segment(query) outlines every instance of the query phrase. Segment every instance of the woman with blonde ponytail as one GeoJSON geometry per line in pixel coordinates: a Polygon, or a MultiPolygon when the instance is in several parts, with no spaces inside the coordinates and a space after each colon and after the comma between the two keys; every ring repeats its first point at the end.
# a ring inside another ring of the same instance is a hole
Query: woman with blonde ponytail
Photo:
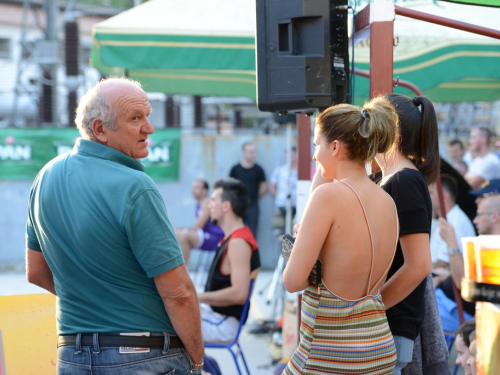
{"type": "Polygon", "coordinates": [[[396,141],[398,130],[398,117],[392,105],[384,98],[380,97],[373,100],[362,108],[346,104],[330,107],[317,117],[314,132],[315,152],[313,158],[319,165],[318,172],[324,181],[336,181],[320,185],[311,193],[290,257],[283,274],[284,285],[290,293],[303,290],[300,343],[283,374],[391,374],[396,362],[395,344],[388,324],[380,292],[384,285],[388,271],[393,259],[399,235],[396,208],[390,196],[370,180],[365,169],[366,162],[373,159],[377,154],[389,153],[396,141]],[[309,282],[308,275],[318,259],[322,262],[322,281],[316,287],[309,282]]]}

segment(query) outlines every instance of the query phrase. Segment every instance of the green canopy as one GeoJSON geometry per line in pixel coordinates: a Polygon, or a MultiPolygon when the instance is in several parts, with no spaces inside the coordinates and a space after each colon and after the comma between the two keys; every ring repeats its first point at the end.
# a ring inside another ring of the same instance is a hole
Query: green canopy
{"type": "MultiPolygon", "coordinates": [[[[94,26],[94,47],[92,53],[92,65],[107,75],[121,75],[125,74],[142,82],[146,90],[166,93],[211,96],[242,96],[256,99],[255,55],[255,0],[151,0],[94,26]]],[[[399,44],[394,50],[394,76],[413,83],[435,102],[491,101],[500,99],[500,40],[495,39],[403,17],[397,15],[395,23],[395,35],[399,40],[399,44]]],[[[449,2],[429,0],[395,1],[401,6],[498,30],[500,9],[488,7],[474,7],[449,2]]],[[[369,39],[355,46],[355,68],[369,70],[369,39]]],[[[356,101],[368,99],[369,79],[357,76],[355,87],[356,101]]],[[[393,91],[407,94],[412,94],[406,89],[397,86],[393,91]]],[[[367,5],[367,0],[359,0],[358,10],[367,5]]]]}
{"type": "MultiPolygon", "coordinates": [[[[413,83],[435,102],[491,101],[500,99],[500,40],[397,15],[394,24],[394,34],[397,45],[394,49],[394,76],[413,83]]],[[[498,30],[500,15],[500,8],[480,7],[430,0],[418,1],[396,2],[397,5],[427,13],[498,30]]],[[[369,39],[355,45],[355,65],[358,69],[369,70],[369,39]]],[[[368,97],[369,79],[357,76],[355,94],[358,101],[368,97]]],[[[395,87],[394,92],[413,95],[411,91],[402,87],[395,87]]]]}
{"type": "Polygon", "coordinates": [[[94,28],[94,47],[92,53],[92,65],[106,75],[121,75],[126,74],[130,77],[141,81],[147,91],[164,92],[170,94],[185,94],[211,96],[242,96],[254,99],[256,95],[255,62],[255,6],[253,0],[151,0],[98,24],[94,28]]]}

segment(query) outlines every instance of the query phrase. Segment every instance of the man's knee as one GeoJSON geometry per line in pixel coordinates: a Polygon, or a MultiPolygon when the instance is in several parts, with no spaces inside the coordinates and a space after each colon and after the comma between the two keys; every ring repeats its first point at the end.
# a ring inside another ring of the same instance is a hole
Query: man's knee
{"type": "Polygon", "coordinates": [[[181,245],[186,242],[186,232],[185,234],[182,230],[176,229],[175,230],[175,235],[177,240],[181,245]]]}

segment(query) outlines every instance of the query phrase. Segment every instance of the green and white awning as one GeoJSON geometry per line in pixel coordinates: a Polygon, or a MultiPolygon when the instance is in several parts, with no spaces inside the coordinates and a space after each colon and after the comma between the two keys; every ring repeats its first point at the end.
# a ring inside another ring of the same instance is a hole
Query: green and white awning
{"type": "MultiPolygon", "coordinates": [[[[394,77],[411,82],[420,88],[424,94],[436,102],[491,101],[500,99],[500,40],[446,27],[397,15],[394,24],[394,35],[397,45],[394,49],[394,77]]],[[[480,7],[441,1],[423,0],[409,0],[405,1],[396,1],[397,5],[427,13],[497,30],[500,28],[500,8],[480,7]]],[[[369,39],[355,45],[355,65],[358,69],[369,70],[369,39]]],[[[358,102],[368,98],[369,79],[356,76],[356,97],[358,102]]],[[[393,91],[409,95],[414,95],[410,90],[397,86],[393,91]]]]}
{"type": "MultiPolygon", "coordinates": [[[[255,0],[151,0],[94,26],[94,47],[92,53],[92,65],[107,75],[127,75],[141,82],[147,91],[180,94],[211,96],[241,96],[256,99],[255,53],[255,0]]],[[[429,97],[436,102],[491,101],[500,99],[500,40],[493,39],[408,18],[397,16],[395,23],[395,35],[399,40],[399,44],[394,50],[394,76],[417,85],[429,97]]],[[[499,30],[500,8],[472,6],[443,1],[427,0],[397,0],[395,4],[424,12],[499,30]]],[[[355,46],[355,65],[357,69],[369,70],[369,39],[355,46]]],[[[356,98],[358,102],[368,98],[369,79],[356,76],[356,98]]],[[[394,91],[411,95],[411,91],[397,86],[394,91]]],[[[358,10],[367,5],[368,0],[358,0],[358,10]]],[[[494,3],[500,0],[480,0],[484,3],[494,3]]]]}
{"type": "Polygon", "coordinates": [[[255,15],[254,2],[246,0],[185,0],[181,1],[167,0],[151,0],[96,25],[94,29],[94,47],[92,55],[92,65],[107,75],[121,75],[125,74],[142,82],[146,90],[177,94],[237,96],[244,96],[255,99],[255,15]]]}

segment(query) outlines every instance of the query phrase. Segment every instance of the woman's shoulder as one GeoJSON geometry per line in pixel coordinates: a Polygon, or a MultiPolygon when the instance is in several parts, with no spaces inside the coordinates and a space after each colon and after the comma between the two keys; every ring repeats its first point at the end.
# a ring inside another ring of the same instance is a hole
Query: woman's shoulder
{"type": "Polygon", "coordinates": [[[392,175],[383,186],[392,187],[401,187],[413,189],[416,188],[427,188],[427,184],[424,175],[419,171],[415,169],[409,168],[405,168],[397,172],[392,175]]]}
{"type": "Polygon", "coordinates": [[[324,202],[329,202],[329,204],[337,204],[346,201],[346,197],[350,196],[353,193],[348,190],[346,185],[339,181],[332,181],[334,182],[325,183],[317,187],[312,193],[310,197],[310,201],[322,205],[324,205],[324,202]]]}

